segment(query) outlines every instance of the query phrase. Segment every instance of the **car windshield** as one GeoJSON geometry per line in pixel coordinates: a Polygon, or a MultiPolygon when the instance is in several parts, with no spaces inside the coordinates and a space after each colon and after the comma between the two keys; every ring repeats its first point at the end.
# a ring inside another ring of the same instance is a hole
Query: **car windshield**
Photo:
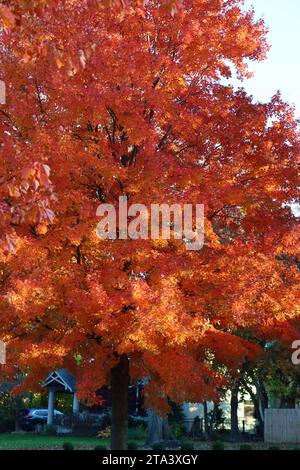
{"type": "Polygon", "coordinates": [[[37,410],[33,413],[36,415],[41,416],[47,416],[47,411],[37,410]]]}

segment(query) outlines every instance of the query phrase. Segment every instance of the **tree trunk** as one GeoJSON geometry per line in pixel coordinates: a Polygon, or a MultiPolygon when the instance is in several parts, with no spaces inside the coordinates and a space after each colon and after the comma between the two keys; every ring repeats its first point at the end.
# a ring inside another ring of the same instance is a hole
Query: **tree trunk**
{"type": "Polygon", "coordinates": [[[155,410],[151,409],[148,412],[148,434],[147,438],[146,445],[152,447],[154,443],[163,442],[168,443],[171,447],[172,445],[177,446],[178,442],[172,433],[169,424],[167,416],[160,416],[156,414],[155,410]]]}
{"type": "Polygon", "coordinates": [[[208,410],[207,401],[205,401],[203,402],[204,420],[204,439],[207,440],[209,439],[210,432],[209,423],[208,414],[208,410]]]}
{"type": "Polygon", "coordinates": [[[112,450],[127,450],[128,430],[128,398],[129,376],[129,363],[127,355],[123,354],[120,358],[119,363],[111,370],[111,386],[112,408],[112,424],[111,447],[112,450]]]}
{"type": "Polygon", "coordinates": [[[269,405],[268,395],[264,384],[262,379],[260,377],[256,384],[257,393],[258,399],[258,405],[259,409],[258,420],[259,424],[258,427],[258,433],[259,437],[263,439],[264,437],[264,431],[265,413],[265,409],[267,409],[269,405]]]}
{"type": "Polygon", "coordinates": [[[215,433],[217,430],[217,426],[218,424],[216,420],[217,420],[218,405],[217,403],[213,403],[213,409],[211,414],[210,423],[210,427],[211,433],[215,433]]]}
{"type": "Polygon", "coordinates": [[[269,399],[267,391],[265,386],[263,382],[260,379],[259,386],[259,392],[261,404],[263,412],[263,416],[264,414],[265,409],[268,409],[269,405],[269,399]]]}
{"type": "Polygon", "coordinates": [[[262,407],[260,403],[259,395],[257,386],[255,387],[256,389],[256,394],[251,387],[244,384],[245,389],[249,394],[253,403],[254,407],[254,411],[255,419],[257,420],[258,424],[257,429],[257,433],[258,437],[263,438],[264,434],[264,409],[262,409],[262,407]]]}
{"type": "Polygon", "coordinates": [[[240,433],[238,423],[238,395],[239,389],[238,384],[231,389],[231,399],[230,403],[231,415],[231,434],[232,438],[237,439],[240,437],[240,433]]]}

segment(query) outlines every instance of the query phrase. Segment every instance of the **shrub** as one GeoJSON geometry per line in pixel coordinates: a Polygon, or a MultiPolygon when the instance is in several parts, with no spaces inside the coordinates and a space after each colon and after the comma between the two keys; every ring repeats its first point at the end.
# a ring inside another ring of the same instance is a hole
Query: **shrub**
{"type": "Polygon", "coordinates": [[[96,437],[97,431],[94,427],[86,426],[77,426],[73,428],[73,432],[71,433],[75,436],[80,437],[96,437]]]}
{"type": "Polygon", "coordinates": [[[104,445],[96,445],[94,449],[94,450],[98,451],[102,451],[107,450],[107,447],[104,445]]]}
{"type": "Polygon", "coordinates": [[[240,450],[242,451],[246,451],[253,450],[251,446],[252,445],[247,444],[243,444],[240,446],[240,450]]]}
{"type": "Polygon", "coordinates": [[[212,444],[212,450],[218,451],[223,450],[225,450],[224,443],[220,441],[217,441],[212,444]]]}
{"type": "Polygon", "coordinates": [[[138,449],[138,445],[134,442],[128,442],[128,450],[133,450],[131,451],[136,450],[138,449]]]}
{"type": "Polygon", "coordinates": [[[154,443],[152,447],[152,449],[157,451],[160,450],[165,450],[165,443],[163,442],[156,442],[158,443],[154,443]]]}
{"type": "Polygon", "coordinates": [[[213,430],[218,431],[219,429],[224,427],[225,418],[224,413],[225,412],[221,409],[219,404],[215,404],[213,410],[212,410],[208,413],[208,417],[210,425],[211,430],[213,430]]]}
{"type": "Polygon", "coordinates": [[[194,446],[193,442],[189,441],[184,441],[180,443],[180,450],[190,451],[194,450],[194,446]]]}
{"type": "Polygon", "coordinates": [[[129,428],[138,427],[136,426],[141,426],[147,429],[148,419],[149,418],[142,416],[129,415],[128,420],[128,422],[129,428]]]}
{"type": "Polygon", "coordinates": [[[48,425],[44,426],[43,430],[43,434],[45,434],[47,436],[52,436],[56,435],[57,431],[56,433],[56,426],[54,425],[48,425]]]}
{"type": "Polygon", "coordinates": [[[183,425],[179,423],[173,423],[171,426],[171,430],[174,436],[178,439],[180,439],[184,434],[184,432],[185,430],[183,425]]]}
{"type": "Polygon", "coordinates": [[[0,433],[2,433],[14,431],[15,427],[15,422],[14,418],[6,417],[2,417],[1,415],[0,420],[0,433]]]}
{"type": "Polygon", "coordinates": [[[147,431],[143,425],[141,424],[140,424],[135,427],[129,428],[128,431],[128,436],[129,440],[133,441],[138,440],[145,440],[147,435],[147,431]]]}
{"type": "Polygon", "coordinates": [[[74,450],[74,448],[73,444],[69,442],[65,442],[64,444],[63,442],[63,450],[68,450],[66,451],[73,450],[74,450]]]}
{"type": "Polygon", "coordinates": [[[104,438],[106,439],[111,437],[111,427],[109,426],[104,429],[98,432],[97,437],[104,438]]]}
{"type": "Polygon", "coordinates": [[[81,437],[95,437],[97,434],[99,430],[99,426],[96,426],[87,421],[83,421],[81,422],[76,422],[73,426],[73,435],[81,437]]]}
{"type": "Polygon", "coordinates": [[[281,449],[277,446],[270,446],[268,449],[268,450],[277,451],[281,449]]]}

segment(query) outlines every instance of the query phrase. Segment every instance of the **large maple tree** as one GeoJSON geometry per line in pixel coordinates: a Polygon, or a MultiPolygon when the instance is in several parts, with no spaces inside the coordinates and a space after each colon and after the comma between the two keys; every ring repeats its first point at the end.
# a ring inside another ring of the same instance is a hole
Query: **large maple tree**
{"type": "Polygon", "coordinates": [[[268,49],[263,21],[255,21],[253,11],[246,11],[241,0],[209,0],[102,2],[94,0],[58,0],[51,2],[1,2],[0,14],[4,25],[0,34],[1,78],[7,86],[7,104],[1,106],[0,221],[2,240],[0,260],[0,292],[1,336],[8,344],[9,372],[21,371],[27,374],[23,387],[35,387],[51,369],[66,367],[76,375],[79,396],[93,398],[100,385],[111,383],[113,408],[112,447],[122,449],[127,445],[126,407],[128,382],[147,377],[145,392],[148,405],[166,410],[168,397],[177,402],[216,399],[224,380],[216,364],[223,364],[231,371],[246,359],[261,353],[255,343],[234,332],[249,328],[259,335],[282,334],[282,324],[299,314],[299,277],[295,264],[286,262],[287,256],[296,258],[299,229],[289,204],[299,201],[299,132],[292,109],[277,95],[267,104],[257,103],[241,89],[235,90],[225,82],[235,72],[240,79],[248,75],[248,61],[263,59],[268,49]],[[127,195],[129,203],[205,204],[205,245],[201,251],[187,251],[183,240],[101,240],[96,236],[97,206],[104,202],[118,205],[118,197],[127,195]]]}

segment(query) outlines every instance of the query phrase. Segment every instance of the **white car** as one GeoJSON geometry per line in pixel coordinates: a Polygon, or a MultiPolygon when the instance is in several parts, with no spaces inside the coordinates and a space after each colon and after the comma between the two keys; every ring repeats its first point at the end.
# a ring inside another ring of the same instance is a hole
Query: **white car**
{"type": "MultiPolygon", "coordinates": [[[[29,431],[34,431],[37,424],[45,424],[47,423],[48,411],[47,409],[27,409],[28,412],[22,416],[19,423],[21,428],[24,430],[29,431]]],[[[54,419],[63,417],[63,413],[57,410],[54,410],[54,419]]]]}

